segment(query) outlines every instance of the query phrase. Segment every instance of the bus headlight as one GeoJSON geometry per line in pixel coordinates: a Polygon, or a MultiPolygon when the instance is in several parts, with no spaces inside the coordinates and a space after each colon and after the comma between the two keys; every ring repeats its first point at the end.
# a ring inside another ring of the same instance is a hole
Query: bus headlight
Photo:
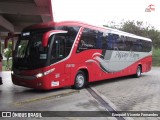
{"type": "Polygon", "coordinates": [[[43,73],[39,73],[35,76],[38,78],[42,77],[43,75],[43,73]]]}
{"type": "Polygon", "coordinates": [[[55,68],[54,68],[52,69],[51,69],[42,73],[38,73],[38,74],[34,76],[37,78],[39,78],[49,74],[55,70],[55,68]]]}

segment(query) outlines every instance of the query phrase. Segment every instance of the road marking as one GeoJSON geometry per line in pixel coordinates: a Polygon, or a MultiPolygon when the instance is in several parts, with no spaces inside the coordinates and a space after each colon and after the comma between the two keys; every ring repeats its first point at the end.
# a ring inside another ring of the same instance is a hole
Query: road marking
{"type": "Polygon", "coordinates": [[[53,98],[57,98],[65,96],[71,95],[75,93],[79,93],[81,91],[77,90],[73,90],[66,93],[63,93],[55,95],[51,95],[37,98],[33,98],[26,100],[18,102],[12,103],[16,106],[22,106],[22,105],[30,103],[44,100],[53,98]]]}

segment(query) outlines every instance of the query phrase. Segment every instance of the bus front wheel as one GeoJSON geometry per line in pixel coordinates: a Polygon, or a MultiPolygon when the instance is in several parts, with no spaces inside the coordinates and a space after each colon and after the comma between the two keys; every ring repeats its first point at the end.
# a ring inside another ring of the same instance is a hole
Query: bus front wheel
{"type": "Polygon", "coordinates": [[[84,72],[80,70],[79,72],[78,70],[78,73],[76,75],[73,87],[75,89],[81,89],[85,87],[86,83],[86,76],[84,72]]]}
{"type": "Polygon", "coordinates": [[[140,64],[137,68],[136,72],[135,77],[139,78],[141,76],[142,70],[140,64]]]}

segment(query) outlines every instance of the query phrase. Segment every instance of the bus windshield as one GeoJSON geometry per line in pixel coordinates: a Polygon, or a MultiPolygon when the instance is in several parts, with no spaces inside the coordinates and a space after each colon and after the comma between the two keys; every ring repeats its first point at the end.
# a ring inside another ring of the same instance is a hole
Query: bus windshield
{"type": "Polygon", "coordinates": [[[31,35],[20,37],[22,38],[18,41],[14,55],[14,65],[13,63],[14,68],[21,69],[33,69],[43,67],[52,64],[61,60],[68,56],[70,52],[74,41],[74,37],[69,37],[68,34],[64,33],[53,34],[49,39],[48,44],[46,47],[43,47],[42,42],[42,37],[44,33],[39,33],[31,35]]]}
{"type": "Polygon", "coordinates": [[[53,29],[47,29],[35,31],[25,32],[22,33],[21,36],[16,45],[15,52],[14,50],[13,68],[24,70],[31,70],[44,67],[55,63],[56,62],[63,59],[68,56],[70,52],[74,41],[78,32],[79,28],[80,27],[68,26],[62,26],[55,28],[58,30],[64,30],[68,32],[66,33],[56,33],[51,35],[48,40],[48,45],[44,47],[42,44],[42,38],[44,34],[53,29]]]}
{"type": "Polygon", "coordinates": [[[43,32],[39,33],[30,34],[29,32],[27,33],[23,33],[20,39],[17,44],[15,51],[14,58],[14,65],[15,63],[14,67],[21,69],[32,69],[36,68],[40,66],[44,66],[46,64],[47,58],[48,47],[43,47],[42,44],[42,37],[44,33],[43,32]]]}

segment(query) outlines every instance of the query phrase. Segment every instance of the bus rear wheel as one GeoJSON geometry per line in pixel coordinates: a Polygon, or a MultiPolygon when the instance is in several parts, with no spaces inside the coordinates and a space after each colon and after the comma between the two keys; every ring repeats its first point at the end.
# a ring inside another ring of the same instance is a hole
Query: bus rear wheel
{"type": "Polygon", "coordinates": [[[137,68],[136,72],[135,77],[138,78],[141,76],[142,70],[140,64],[137,68]]]}
{"type": "Polygon", "coordinates": [[[77,75],[76,73],[75,81],[73,87],[75,89],[81,89],[85,87],[86,83],[86,76],[84,72],[80,70],[81,71],[78,71],[77,75]]]}

